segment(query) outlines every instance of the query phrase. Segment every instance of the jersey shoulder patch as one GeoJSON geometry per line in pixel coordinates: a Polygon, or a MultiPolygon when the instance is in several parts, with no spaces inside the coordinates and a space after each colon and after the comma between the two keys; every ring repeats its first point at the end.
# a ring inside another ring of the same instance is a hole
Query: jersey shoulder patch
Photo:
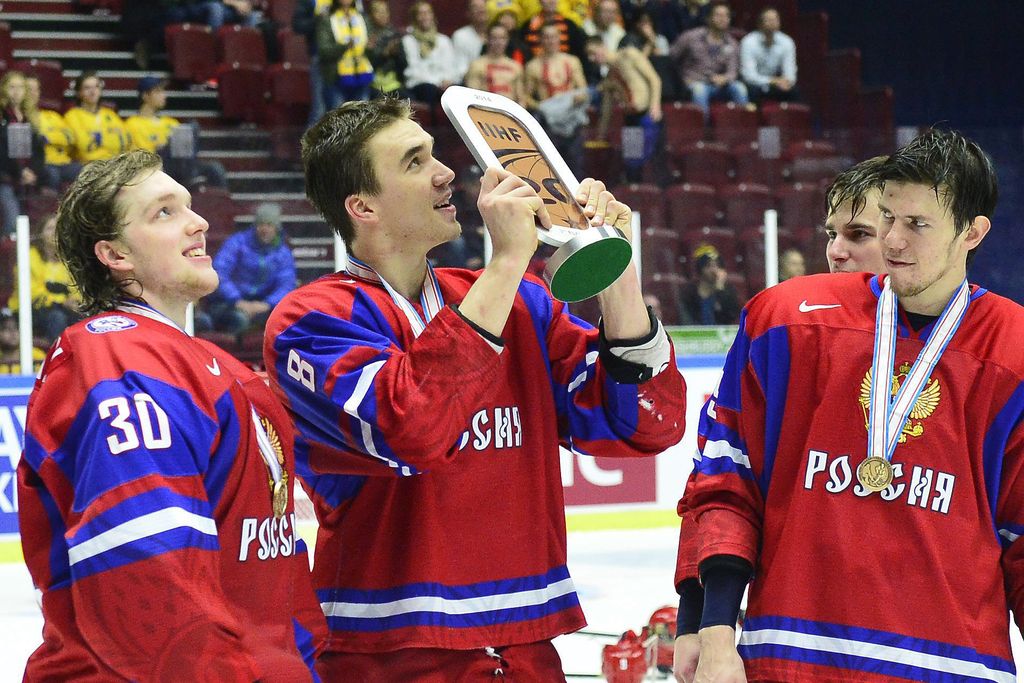
{"type": "Polygon", "coordinates": [[[138,323],[130,318],[119,315],[109,315],[93,319],[86,324],[87,331],[94,334],[101,334],[124,331],[137,327],[138,323]]]}

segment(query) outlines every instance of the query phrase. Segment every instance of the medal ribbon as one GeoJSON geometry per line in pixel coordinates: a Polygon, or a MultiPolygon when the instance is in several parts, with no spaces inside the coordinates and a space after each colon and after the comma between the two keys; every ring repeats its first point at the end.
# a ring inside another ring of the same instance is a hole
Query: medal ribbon
{"type": "Polygon", "coordinates": [[[876,328],[869,409],[869,429],[868,457],[881,457],[890,463],[903,427],[934,368],[962,322],[970,302],[969,284],[964,280],[945,308],[928,339],[895,396],[890,399],[897,335],[897,298],[890,285],[890,279],[886,278],[876,311],[876,328]]]}
{"type": "Polygon", "coordinates": [[[259,417],[254,409],[250,406],[252,418],[255,428],[257,441],[260,453],[266,464],[275,485],[280,483],[282,478],[282,467],[278,461],[276,452],[264,427],[259,417]]]}
{"type": "Polygon", "coordinates": [[[399,293],[371,267],[350,255],[348,259],[347,272],[352,275],[370,281],[382,284],[393,300],[405,315],[409,322],[415,338],[419,336],[433,317],[443,309],[444,303],[440,288],[431,265],[427,263],[427,269],[421,293],[420,303],[426,319],[425,322],[416,309],[404,296],[399,293]]]}

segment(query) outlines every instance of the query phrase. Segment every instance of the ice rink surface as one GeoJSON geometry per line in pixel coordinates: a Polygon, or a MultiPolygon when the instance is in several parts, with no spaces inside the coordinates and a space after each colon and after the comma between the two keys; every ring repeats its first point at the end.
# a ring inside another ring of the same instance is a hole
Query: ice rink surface
{"type": "MultiPolygon", "coordinates": [[[[678,530],[670,527],[640,530],[584,531],[569,533],[569,565],[589,623],[587,630],[595,632],[620,633],[628,629],[639,630],[657,608],[678,601],[672,586],[678,530]]],[[[0,683],[21,681],[25,660],[41,640],[42,621],[27,571],[22,564],[0,564],[0,683]]],[[[612,639],[575,634],[556,639],[570,681],[599,680],[601,647],[612,639]]],[[[1013,638],[1015,658],[1019,669],[1024,663],[1024,648],[1018,635],[1013,638]]]]}

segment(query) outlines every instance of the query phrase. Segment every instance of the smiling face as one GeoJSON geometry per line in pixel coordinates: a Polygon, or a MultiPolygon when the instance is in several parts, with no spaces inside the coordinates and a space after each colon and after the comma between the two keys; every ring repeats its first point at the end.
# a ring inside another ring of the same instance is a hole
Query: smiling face
{"type": "Polygon", "coordinates": [[[373,224],[356,230],[356,248],[363,238],[387,240],[394,248],[412,252],[424,251],[455,238],[462,232],[456,217],[456,208],[451,204],[453,171],[432,156],[433,138],[414,121],[403,119],[388,125],[370,139],[368,149],[374,173],[381,189],[374,195],[364,193],[361,198],[365,203],[373,224]]]}
{"type": "Polygon", "coordinates": [[[876,190],[872,190],[864,195],[865,203],[860,212],[854,217],[852,201],[843,202],[836,210],[828,215],[824,228],[828,240],[826,255],[830,272],[862,272],[885,273],[885,265],[878,236],[879,218],[878,201],[881,194],[876,190]]]}
{"type": "Polygon", "coordinates": [[[175,320],[182,318],[186,305],[216,290],[219,280],[206,249],[207,222],[191,210],[191,197],[185,188],[162,171],[145,171],[119,191],[117,198],[125,220],[121,236],[115,240],[98,242],[96,248],[97,256],[125,286],[129,295],[140,295],[154,308],[175,320]]]}
{"type": "Polygon", "coordinates": [[[967,253],[982,241],[990,225],[986,217],[976,217],[970,226],[958,234],[941,188],[938,197],[932,187],[922,184],[889,181],[885,184],[879,204],[881,218],[879,236],[892,288],[907,311],[917,313],[938,315],[966,275],[967,253]]]}

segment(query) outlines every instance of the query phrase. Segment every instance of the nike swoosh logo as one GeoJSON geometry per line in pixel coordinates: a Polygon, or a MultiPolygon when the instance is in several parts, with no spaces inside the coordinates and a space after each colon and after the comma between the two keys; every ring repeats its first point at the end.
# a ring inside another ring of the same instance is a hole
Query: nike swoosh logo
{"type": "Polygon", "coordinates": [[[212,365],[206,365],[206,368],[215,376],[220,376],[221,372],[219,365],[215,357],[212,365]]]}
{"type": "Polygon", "coordinates": [[[806,299],[799,304],[798,310],[803,313],[819,310],[830,309],[841,307],[841,304],[808,304],[806,299]]]}

